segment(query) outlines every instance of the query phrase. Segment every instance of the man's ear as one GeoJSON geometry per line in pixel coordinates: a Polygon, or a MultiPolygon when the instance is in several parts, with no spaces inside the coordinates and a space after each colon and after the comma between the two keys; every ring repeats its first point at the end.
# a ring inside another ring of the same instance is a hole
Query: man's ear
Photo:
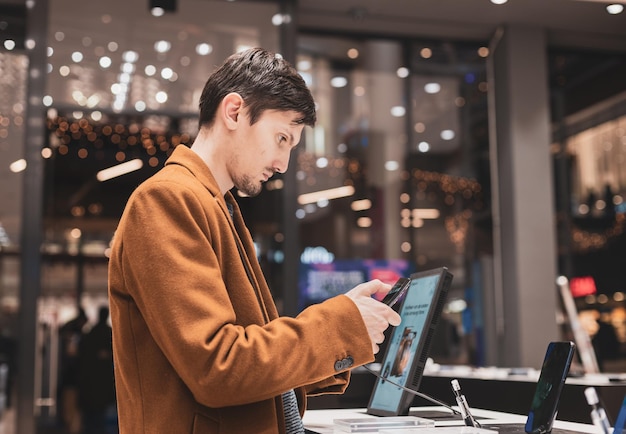
{"type": "Polygon", "coordinates": [[[228,129],[233,129],[237,127],[237,123],[242,119],[243,99],[239,94],[235,92],[231,92],[224,97],[221,104],[220,109],[220,115],[228,129]]]}

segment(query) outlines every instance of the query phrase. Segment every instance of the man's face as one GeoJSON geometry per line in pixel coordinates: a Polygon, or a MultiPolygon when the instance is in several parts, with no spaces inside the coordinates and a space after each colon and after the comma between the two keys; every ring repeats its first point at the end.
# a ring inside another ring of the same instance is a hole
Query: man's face
{"type": "Polygon", "coordinates": [[[243,110],[244,117],[231,144],[230,158],[227,163],[227,169],[235,187],[248,196],[257,196],[261,191],[263,182],[265,182],[277,172],[286,172],[291,151],[299,142],[304,125],[296,125],[293,121],[299,117],[295,111],[284,111],[268,110],[263,113],[255,124],[249,125],[247,111],[243,110]]]}

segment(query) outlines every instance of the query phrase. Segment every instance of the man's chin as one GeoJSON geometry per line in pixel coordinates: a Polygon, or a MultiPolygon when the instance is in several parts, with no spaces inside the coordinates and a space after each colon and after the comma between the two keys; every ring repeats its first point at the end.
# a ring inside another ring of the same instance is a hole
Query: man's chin
{"type": "Polygon", "coordinates": [[[255,197],[259,195],[262,190],[261,186],[258,187],[260,188],[253,188],[255,189],[247,188],[243,189],[239,188],[237,188],[239,196],[250,197],[255,197]]]}

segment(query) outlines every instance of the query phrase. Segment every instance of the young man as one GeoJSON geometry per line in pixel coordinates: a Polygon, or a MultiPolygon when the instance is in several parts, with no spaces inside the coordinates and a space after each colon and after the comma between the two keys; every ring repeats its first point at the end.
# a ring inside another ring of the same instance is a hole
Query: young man
{"type": "Polygon", "coordinates": [[[378,281],[365,282],[344,294],[306,309],[295,318],[279,317],[256,257],[253,241],[230,190],[235,187],[248,195],[256,195],[273,173],[286,171],[291,150],[298,144],[304,125],[314,126],[316,118],[313,98],[301,77],[285,60],[263,49],[251,49],[231,56],[209,77],[200,99],[200,130],[191,148],[178,145],[162,170],[137,188],[128,202],[113,241],[109,270],[109,287],[120,434],[165,433],[275,434],[303,432],[300,416],[306,406],[306,394],[342,393],[348,384],[350,368],[372,362],[388,326],[401,323],[397,313],[371,296],[384,296],[391,287],[378,281]]]}

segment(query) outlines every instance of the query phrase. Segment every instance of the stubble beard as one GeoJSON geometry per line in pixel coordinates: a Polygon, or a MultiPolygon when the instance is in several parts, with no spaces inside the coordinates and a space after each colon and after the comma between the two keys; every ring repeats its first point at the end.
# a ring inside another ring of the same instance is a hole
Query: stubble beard
{"type": "Polygon", "coordinates": [[[261,192],[262,188],[262,184],[259,182],[254,180],[253,178],[246,175],[244,175],[234,182],[238,190],[251,197],[257,196],[261,192]]]}

